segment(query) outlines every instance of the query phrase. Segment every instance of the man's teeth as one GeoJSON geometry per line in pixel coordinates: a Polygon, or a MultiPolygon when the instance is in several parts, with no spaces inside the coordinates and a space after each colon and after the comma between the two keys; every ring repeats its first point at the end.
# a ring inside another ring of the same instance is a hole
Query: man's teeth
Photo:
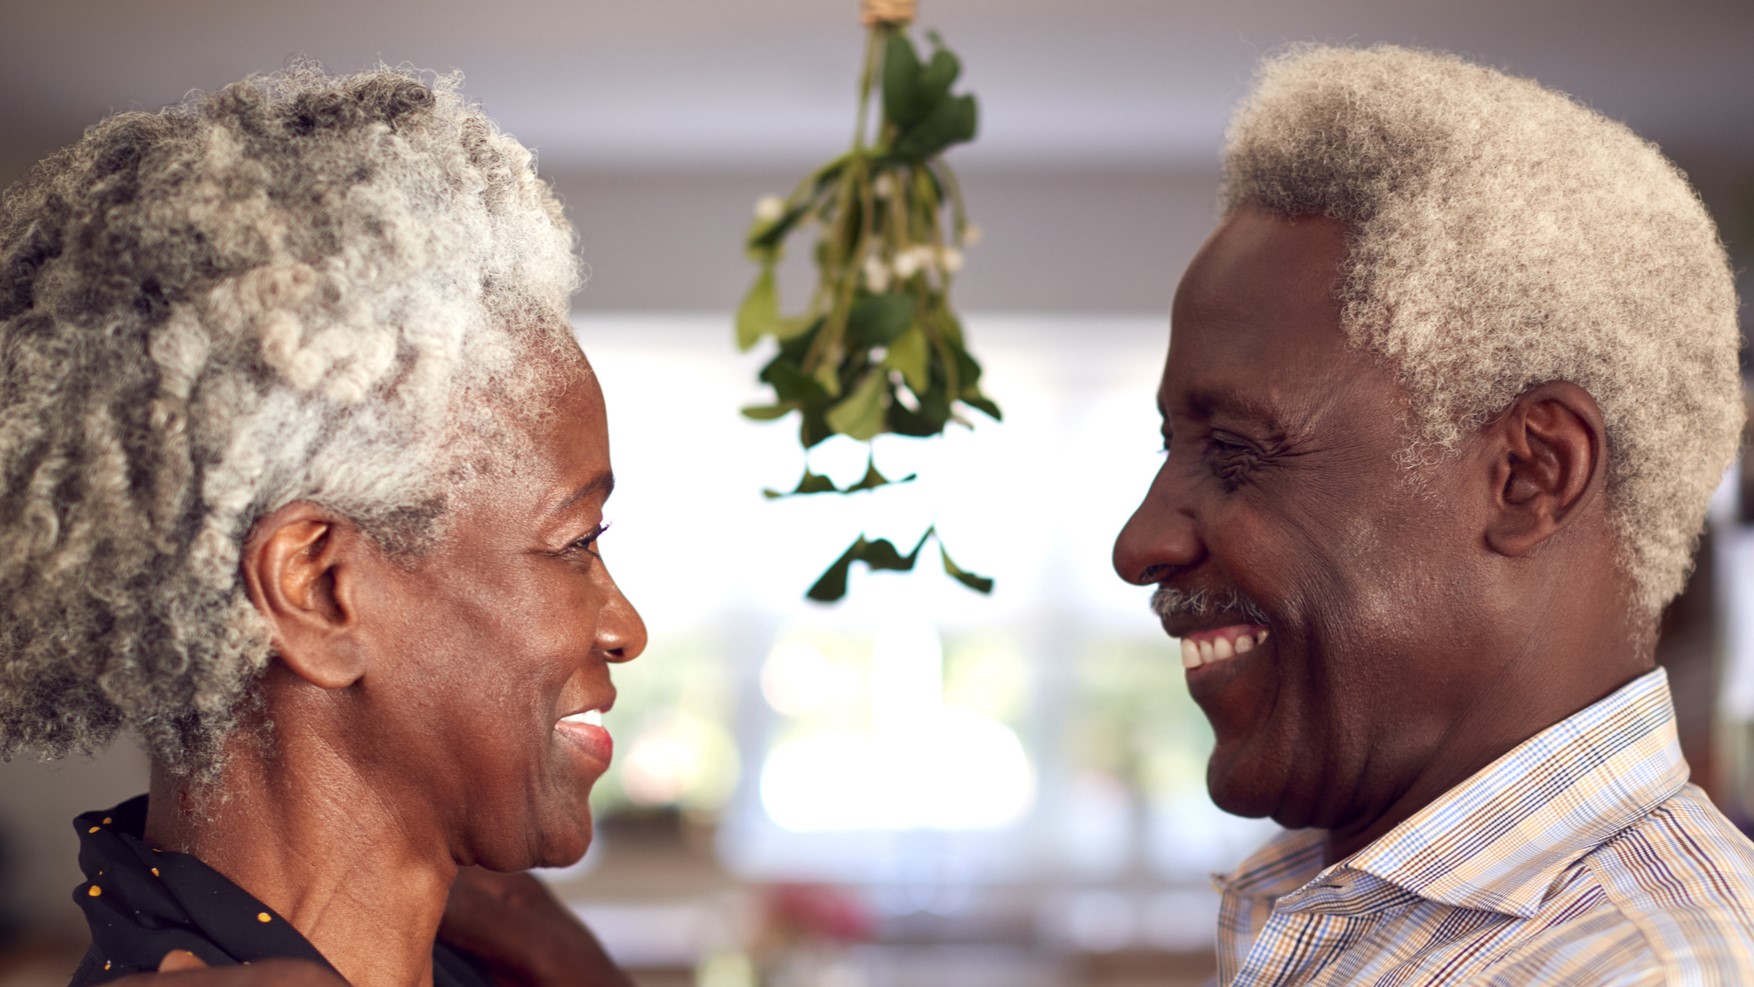
{"type": "Polygon", "coordinates": [[[1184,668],[1189,669],[1232,658],[1236,655],[1248,653],[1268,639],[1268,631],[1264,628],[1257,631],[1237,635],[1233,640],[1226,635],[1196,641],[1183,638],[1181,645],[1184,668]]]}
{"type": "Polygon", "coordinates": [[[572,714],[562,718],[561,723],[578,723],[601,727],[603,723],[603,714],[601,710],[592,709],[579,713],[572,714]]]}

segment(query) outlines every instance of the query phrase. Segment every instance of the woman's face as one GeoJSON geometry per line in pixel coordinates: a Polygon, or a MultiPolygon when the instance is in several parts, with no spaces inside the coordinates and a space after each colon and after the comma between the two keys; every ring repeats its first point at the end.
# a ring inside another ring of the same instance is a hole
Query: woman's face
{"type": "Polygon", "coordinates": [[[360,724],[368,749],[356,753],[373,791],[398,800],[393,812],[423,814],[409,821],[416,833],[433,823],[459,863],[509,870],[569,864],[586,852],[592,831],[587,795],[609,765],[611,738],[595,721],[615,700],[608,665],[638,657],[647,640],[643,621],[616,586],[600,554],[605,502],[613,485],[603,397],[593,373],[581,354],[544,419],[532,426],[531,457],[474,486],[456,504],[447,539],[407,567],[386,566],[387,576],[357,590],[377,619],[362,643],[374,653],[359,687],[372,722],[360,724]]]}

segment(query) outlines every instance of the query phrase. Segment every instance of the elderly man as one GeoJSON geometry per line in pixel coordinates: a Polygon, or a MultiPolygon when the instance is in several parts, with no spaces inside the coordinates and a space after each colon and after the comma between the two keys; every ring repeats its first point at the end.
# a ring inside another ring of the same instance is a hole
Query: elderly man
{"type": "Polygon", "coordinates": [[[1558,93],[1445,55],[1393,48],[1297,50],[1268,64],[1228,133],[1222,221],[1190,265],[1175,296],[1169,355],[1158,395],[1167,459],[1113,551],[1122,578],[1158,588],[1153,605],[1181,649],[1190,690],[1216,732],[1207,778],[1214,801],[1237,815],[1270,817],[1289,829],[1220,881],[1219,981],[1234,984],[1754,984],[1754,848],[1687,779],[1664,675],[1652,662],[1658,611],[1682,588],[1709,497],[1735,452],[1741,422],[1734,290],[1716,230],[1683,177],[1650,144],[1558,93]]]}

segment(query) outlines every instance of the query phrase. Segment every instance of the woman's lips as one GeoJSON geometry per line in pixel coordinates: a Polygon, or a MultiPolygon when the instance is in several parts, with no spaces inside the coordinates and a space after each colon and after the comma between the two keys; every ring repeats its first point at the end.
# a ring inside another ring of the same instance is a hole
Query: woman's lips
{"type": "Polygon", "coordinates": [[[592,709],[562,717],[555,726],[556,731],[599,764],[598,773],[608,768],[613,756],[613,738],[602,724],[603,714],[601,710],[592,709]]]}
{"type": "Polygon", "coordinates": [[[1182,658],[1185,670],[1190,671],[1232,659],[1238,655],[1246,654],[1267,641],[1270,631],[1263,625],[1239,624],[1190,633],[1181,638],[1182,658]]]}

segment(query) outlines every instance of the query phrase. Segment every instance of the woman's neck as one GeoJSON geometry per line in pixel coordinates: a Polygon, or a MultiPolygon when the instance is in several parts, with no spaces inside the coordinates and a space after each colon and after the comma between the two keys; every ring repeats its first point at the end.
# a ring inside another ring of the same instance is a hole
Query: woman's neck
{"type": "Polygon", "coordinates": [[[281,734],[271,742],[241,741],[231,744],[218,782],[199,785],[154,766],[145,839],[155,847],[191,854],[279,913],[306,937],[349,982],[360,987],[426,987],[432,983],[432,947],[457,868],[429,813],[415,819],[397,809],[378,787],[364,781],[352,760],[323,742],[281,734]]]}

